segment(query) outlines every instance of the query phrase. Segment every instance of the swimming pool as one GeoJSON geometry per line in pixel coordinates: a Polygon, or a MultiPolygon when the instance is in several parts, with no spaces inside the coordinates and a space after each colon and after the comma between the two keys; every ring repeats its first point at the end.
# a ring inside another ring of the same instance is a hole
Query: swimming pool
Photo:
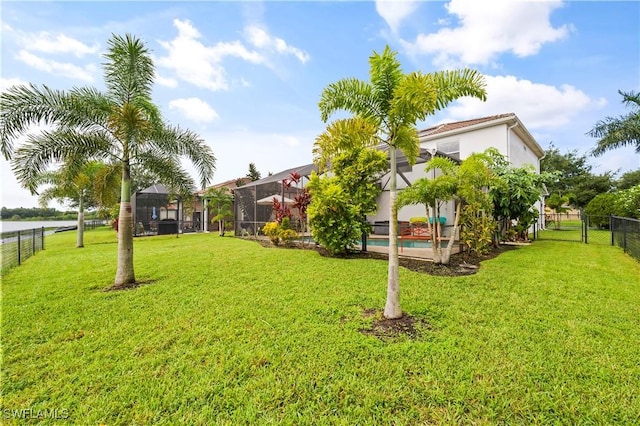
{"type": "MultiPolygon", "coordinates": [[[[398,247],[411,248],[431,248],[432,246],[431,241],[409,240],[402,241],[398,240],[398,247]]],[[[385,238],[375,238],[371,239],[367,239],[367,246],[389,247],[389,240],[385,238]]],[[[446,247],[447,243],[446,241],[441,241],[441,247],[446,247]]]]}

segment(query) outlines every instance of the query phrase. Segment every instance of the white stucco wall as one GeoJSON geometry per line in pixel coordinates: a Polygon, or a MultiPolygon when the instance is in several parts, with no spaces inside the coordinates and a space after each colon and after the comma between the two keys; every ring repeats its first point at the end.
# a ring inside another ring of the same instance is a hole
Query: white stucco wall
{"type": "Polygon", "coordinates": [[[538,174],[540,171],[540,163],[538,158],[531,150],[513,130],[510,130],[509,137],[509,152],[508,156],[511,162],[514,167],[521,167],[527,164],[533,165],[538,174]]]}

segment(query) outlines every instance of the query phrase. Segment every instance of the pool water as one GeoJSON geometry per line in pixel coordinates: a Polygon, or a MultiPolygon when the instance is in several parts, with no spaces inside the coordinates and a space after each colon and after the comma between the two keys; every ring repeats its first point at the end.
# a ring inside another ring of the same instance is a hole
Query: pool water
{"type": "MultiPolygon", "coordinates": [[[[431,241],[406,240],[402,242],[398,240],[398,247],[411,248],[431,248],[432,246],[431,241]]],[[[382,238],[377,238],[373,239],[367,239],[367,246],[372,246],[389,247],[389,240],[382,238]]],[[[445,241],[441,242],[441,247],[446,247],[447,242],[445,241]]]]}

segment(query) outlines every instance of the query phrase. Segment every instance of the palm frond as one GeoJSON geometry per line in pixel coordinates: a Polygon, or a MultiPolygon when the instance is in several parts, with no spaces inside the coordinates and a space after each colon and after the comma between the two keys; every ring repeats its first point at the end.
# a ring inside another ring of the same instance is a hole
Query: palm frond
{"type": "Polygon", "coordinates": [[[338,81],[327,86],[322,92],[319,106],[322,121],[327,122],[330,116],[334,113],[341,110],[369,119],[380,120],[381,113],[380,106],[376,104],[373,94],[373,88],[369,83],[353,78],[346,78],[338,81]]]}
{"type": "Polygon", "coordinates": [[[596,123],[593,129],[588,132],[591,137],[598,138],[597,147],[591,152],[595,156],[599,156],[612,149],[620,148],[629,145],[636,145],[635,152],[640,153],[640,94],[632,92],[627,93],[620,91],[619,92],[623,97],[623,103],[627,106],[632,108],[631,112],[625,115],[618,117],[608,117],[596,123]]]}
{"type": "Polygon", "coordinates": [[[410,126],[402,125],[394,129],[393,135],[394,137],[393,141],[390,141],[390,145],[401,150],[405,156],[410,165],[415,164],[420,148],[417,128],[413,125],[410,126]]]}
{"type": "Polygon", "coordinates": [[[105,83],[108,94],[122,104],[130,102],[137,97],[150,98],[151,96],[154,74],[154,65],[148,50],[142,41],[129,34],[122,36],[114,34],[108,42],[108,51],[104,55],[106,61],[103,65],[105,73],[105,83]]]}
{"type": "Polygon", "coordinates": [[[326,169],[334,157],[342,152],[364,147],[374,147],[380,142],[376,135],[376,125],[365,119],[360,117],[337,120],[328,125],[326,130],[316,138],[313,147],[313,151],[314,163],[322,170],[326,169]]]}
{"type": "Polygon", "coordinates": [[[451,102],[461,97],[468,96],[474,97],[484,101],[486,100],[486,83],[483,75],[476,70],[468,69],[463,69],[459,70],[449,70],[425,74],[431,81],[431,85],[436,89],[436,101],[435,110],[440,110],[444,108],[451,102]]]}
{"type": "Polygon", "coordinates": [[[166,126],[155,130],[149,143],[150,149],[155,152],[161,152],[169,156],[183,156],[192,162],[198,172],[200,179],[200,183],[203,188],[208,184],[213,177],[216,169],[216,158],[210,146],[198,135],[194,132],[180,128],[176,126],[166,126]]]}
{"type": "Polygon", "coordinates": [[[374,96],[377,102],[376,103],[380,110],[379,113],[386,116],[391,108],[391,104],[397,86],[404,78],[400,63],[396,56],[396,52],[392,51],[387,45],[381,55],[374,51],[372,56],[369,58],[370,70],[370,78],[374,96]]]}
{"type": "Polygon", "coordinates": [[[432,79],[421,73],[415,72],[409,74],[399,82],[395,89],[389,113],[392,122],[399,123],[406,125],[415,125],[416,121],[421,120],[425,120],[426,116],[435,112],[438,102],[437,98],[438,94],[437,88],[432,83],[432,79]]]}
{"type": "Polygon", "coordinates": [[[88,133],[79,133],[72,129],[63,129],[51,131],[44,131],[35,135],[29,135],[26,141],[16,152],[11,164],[17,180],[26,188],[35,193],[41,175],[47,171],[48,167],[56,163],[67,163],[70,168],[77,168],[81,158],[83,165],[86,158],[108,158],[110,145],[104,134],[98,132],[88,133]]]}
{"type": "Polygon", "coordinates": [[[140,163],[144,165],[146,171],[153,174],[158,177],[160,183],[164,184],[172,190],[172,192],[185,196],[193,193],[194,187],[194,182],[190,175],[181,167],[178,158],[153,151],[148,151],[140,153],[137,159],[140,163]]]}

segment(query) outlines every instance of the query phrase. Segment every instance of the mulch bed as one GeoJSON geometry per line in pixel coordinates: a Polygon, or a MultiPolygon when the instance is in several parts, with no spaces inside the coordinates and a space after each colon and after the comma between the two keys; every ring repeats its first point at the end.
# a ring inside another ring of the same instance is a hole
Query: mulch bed
{"type": "MultiPolygon", "coordinates": [[[[502,253],[517,248],[512,245],[501,245],[497,248],[493,248],[487,255],[479,255],[467,253],[460,253],[451,255],[449,264],[445,265],[435,263],[427,259],[421,259],[402,257],[399,258],[400,266],[415,272],[424,273],[437,276],[462,276],[474,274],[479,270],[481,262],[498,256],[502,253]]],[[[373,252],[354,252],[341,257],[351,259],[375,259],[388,261],[388,254],[373,252]]],[[[296,249],[308,249],[317,251],[321,256],[332,257],[324,248],[310,244],[304,246],[298,245],[289,248],[296,249]]],[[[270,241],[258,239],[257,242],[265,247],[274,247],[270,241]]]]}

